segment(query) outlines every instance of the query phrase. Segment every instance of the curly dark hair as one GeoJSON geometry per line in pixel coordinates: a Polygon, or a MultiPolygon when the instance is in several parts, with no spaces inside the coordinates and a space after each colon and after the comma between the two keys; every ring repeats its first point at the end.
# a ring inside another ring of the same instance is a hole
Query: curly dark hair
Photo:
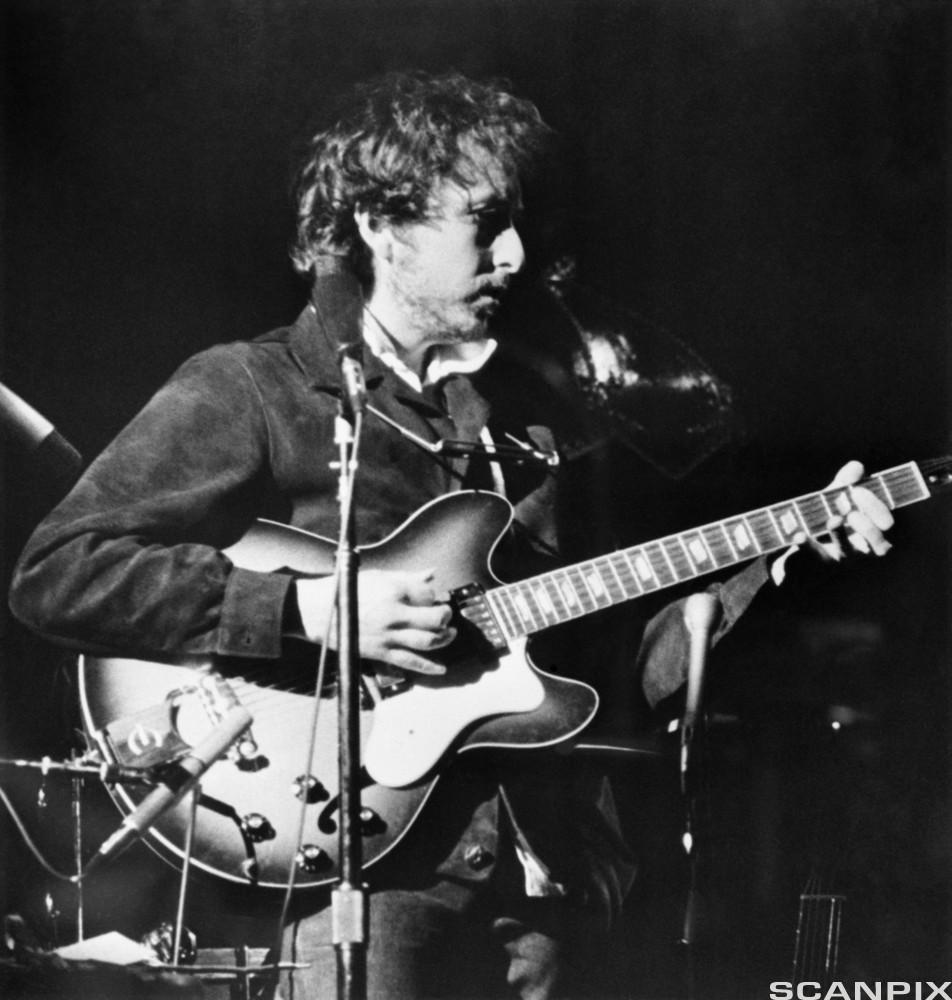
{"type": "Polygon", "coordinates": [[[492,165],[491,183],[505,187],[499,194],[518,202],[523,179],[547,143],[549,132],[534,103],[512,96],[501,82],[476,82],[457,73],[435,76],[420,72],[392,73],[359,86],[337,111],[332,125],[311,137],[296,181],[297,229],[292,255],[296,269],[307,274],[327,258],[343,258],[363,282],[370,281],[370,255],[359,235],[354,218],[355,209],[367,211],[374,218],[392,223],[417,221],[425,217],[435,185],[448,180],[468,185],[484,172],[487,157],[492,165]]]}

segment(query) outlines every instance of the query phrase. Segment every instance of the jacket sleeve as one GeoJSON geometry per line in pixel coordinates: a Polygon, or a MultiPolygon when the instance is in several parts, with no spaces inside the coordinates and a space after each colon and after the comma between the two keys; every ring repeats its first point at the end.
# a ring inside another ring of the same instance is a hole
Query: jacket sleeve
{"type": "Polygon", "coordinates": [[[238,539],[253,519],[262,491],[269,487],[269,437],[267,421],[251,374],[238,349],[213,348],[187,362],[92,464],[68,496],[35,530],[15,568],[10,595],[11,609],[22,622],[46,639],[89,652],[109,651],[147,658],[218,654],[275,658],[280,653],[282,617],[291,577],[237,568],[220,550],[238,539]]]}
{"type": "MultiPolygon", "coordinates": [[[[638,672],[647,701],[653,707],[677,690],[686,681],[690,651],[690,638],[684,618],[685,598],[668,605],[647,622],[637,660],[638,672]]],[[[720,618],[712,638],[715,643],[731,630],[761,589],[770,579],[766,561],[761,557],[725,581],[707,589],[718,598],[720,606],[720,618]]]]}

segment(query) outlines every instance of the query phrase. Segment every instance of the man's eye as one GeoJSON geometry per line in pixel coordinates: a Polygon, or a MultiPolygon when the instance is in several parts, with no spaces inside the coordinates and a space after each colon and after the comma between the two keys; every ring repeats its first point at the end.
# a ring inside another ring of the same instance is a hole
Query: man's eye
{"type": "Polygon", "coordinates": [[[488,246],[503,232],[513,225],[512,214],[508,207],[501,206],[497,207],[487,207],[473,211],[472,215],[477,228],[477,242],[483,246],[488,246]]]}

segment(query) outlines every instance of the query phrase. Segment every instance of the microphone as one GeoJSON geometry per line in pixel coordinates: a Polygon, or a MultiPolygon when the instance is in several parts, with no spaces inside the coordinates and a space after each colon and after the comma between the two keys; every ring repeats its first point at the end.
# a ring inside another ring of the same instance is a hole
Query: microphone
{"type": "Polygon", "coordinates": [[[56,429],[52,423],[12,390],[0,382],[0,427],[4,434],[25,450],[33,452],[35,459],[44,471],[63,485],[71,486],[78,475],[83,463],[81,455],[56,429]]]}
{"type": "Polygon", "coordinates": [[[362,360],[362,345],[358,343],[344,343],[338,350],[338,360],[341,372],[342,387],[341,402],[343,415],[349,419],[364,412],[367,400],[367,393],[362,360]]]}
{"type": "Polygon", "coordinates": [[[706,592],[693,594],[686,600],[683,613],[690,640],[690,647],[685,706],[681,729],[681,770],[682,776],[687,772],[689,751],[701,702],[707,657],[710,647],[712,632],[720,613],[720,602],[715,595],[706,592]]]}
{"type": "Polygon", "coordinates": [[[196,786],[210,767],[227,752],[229,748],[252,723],[251,714],[241,705],[236,705],[226,713],[219,724],[196,746],[177,762],[162,769],[160,782],[123,821],[119,828],[102,844],[83,871],[83,878],[95,868],[116,857],[144,835],[159,818],[176,805],[196,786]]]}
{"type": "Polygon", "coordinates": [[[690,650],[685,711],[684,715],[685,721],[693,725],[696,720],[701,698],[707,654],[709,650],[712,630],[719,617],[720,605],[717,596],[707,592],[693,594],[687,598],[684,609],[684,620],[690,636],[690,650]]]}

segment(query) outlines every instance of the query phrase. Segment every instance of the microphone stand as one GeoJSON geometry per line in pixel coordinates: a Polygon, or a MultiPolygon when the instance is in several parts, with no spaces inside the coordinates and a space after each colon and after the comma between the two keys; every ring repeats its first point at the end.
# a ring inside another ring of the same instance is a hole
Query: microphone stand
{"type": "MultiPolygon", "coordinates": [[[[60,774],[69,777],[71,792],[71,817],[74,876],[60,876],[72,884],[75,892],[76,935],[77,943],[85,940],[85,904],[83,858],[84,845],[82,796],[84,780],[95,779],[104,784],[133,786],[154,785],[155,781],[145,770],[119,767],[106,761],[91,762],[92,758],[78,757],[74,751],[67,761],[55,761],[47,756],[37,760],[18,758],[0,758],[0,768],[26,769],[39,771],[44,785],[48,774],[60,774]]],[[[14,817],[14,821],[19,825],[19,821],[14,817]]]]}
{"type": "Polygon", "coordinates": [[[81,876],[83,868],[83,838],[82,787],[84,779],[93,778],[105,782],[108,773],[110,783],[143,784],[152,783],[140,772],[120,773],[118,769],[113,770],[105,763],[94,765],[77,758],[74,751],[67,762],[59,762],[47,757],[37,760],[14,758],[0,758],[0,768],[34,769],[40,771],[44,788],[47,776],[51,773],[59,773],[69,776],[71,792],[71,820],[73,859],[75,874],[72,880],[75,896],[75,913],[77,941],[82,942],[85,937],[85,899],[83,882],[81,876]]]}
{"type": "Polygon", "coordinates": [[[559,463],[557,454],[539,451],[522,442],[500,446],[463,441],[426,442],[368,404],[358,346],[343,344],[339,350],[342,389],[335,433],[339,449],[341,527],[337,553],[339,584],[337,603],[339,692],[338,708],[339,750],[340,877],[332,894],[333,941],[337,954],[338,1000],[365,1000],[367,987],[366,894],[362,879],[362,847],[360,825],[360,676],[357,593],[358,554],[355,537],[354,498],[360,428],[364,412],[368,411],[432,453],[449,457],[485,455],[492,460],[516,463],[540,462],[551,468],[559,463]]]}
{"type": "MultiPolygon", "coordinates": [[[[83,838],[82,779],[74,775],[71,779],[71,810],[73,842],[74,867],[78,876],[82,871],[84,843],[83,838]]],[[[77,940],[81,942],[85,936],[85,895],[83,882],[80,878],[75,885],[76,901],[76,926],[77,940]]],[[[71,757],[75,759],[75,752],[71,757]]]]}
{"type": "Polygon", "coordinates": [[[685,707],[680,729],[680,778],[684,815],[682,846],[688,861],[688,887],[680,943],[686,950],[689,999],[696,995],[696,970],[695,951],[698,893],[698,859],[695,847],[695,812],[697,794],[693,756],[696,740],[696,727],[701,708],[707,657],[710,649],[713,629],[719,615],[720,608],[718,599],[712,594],[705,592],[693,594],[687,599],[684,609],[684,619],[689,635],[689,658],[685,707]]]}
{"type": "Polygon", "coordinates": [[[172,961],[177,964],[180,960],[181,944],[185,927],[184,921],[189,870],[193,854],[194,836],[197,819],[197,810],[199,801],[201,797],[201,783],[194,786],[190,794],[189,814],[180,880],[173,936],[172,953],[172,961]]]}
{"type": "Polygon", "coordinates": [[[7,767],[39,770],[45,776],[51,773],[61,773],[76,779],[96,779],[105,784],[154,785],[156,781],[143,769],[121,767],[105,761],[90,763],[84,759],[64,761],[55,761],[48,757],[37,760],[14,758],[0,758],[0,768],[7,767]]]}
{"type": "Polygon", "coordinates": [[[332,917],[333,941],[337,956],[337,983],[339,1000],[362,1000],[366,995],[366,895],[362,879],[362,845],[360,833],[360,678],[357,585],[359,559],[356,543],[354,490],[356,474],[356,454],[364,393],[359,361],[342,354],[341,363],[345,387],[354,386],[353,391],[342,393],[340,414],[336,423],[336,439],[339,446],[339,499],[341,511],[341,527],[337,553],[339,581],[337,600],[338,654],[339,804],[340,825],[339,830],[340,877],[332,893],[332,917]]]}

